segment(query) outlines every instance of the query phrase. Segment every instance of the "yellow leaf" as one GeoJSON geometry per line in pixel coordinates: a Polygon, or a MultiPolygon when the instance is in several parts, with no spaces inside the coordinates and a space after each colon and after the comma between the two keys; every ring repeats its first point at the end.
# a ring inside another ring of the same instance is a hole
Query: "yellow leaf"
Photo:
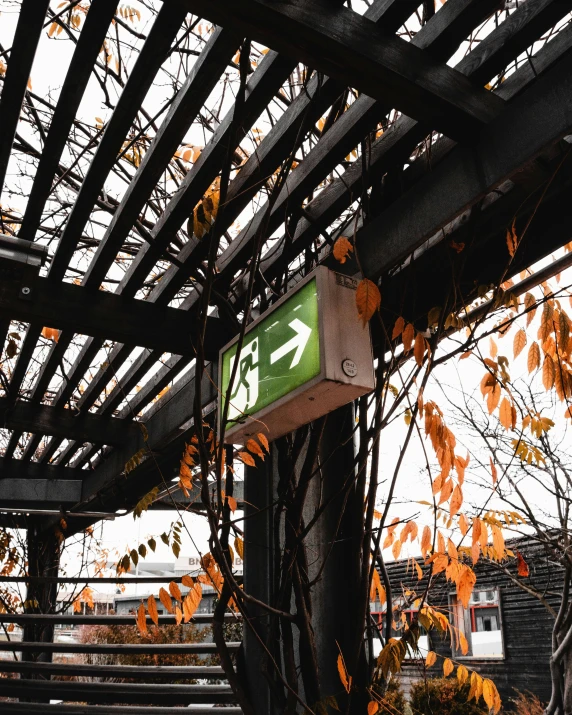
{"type": "Polygon", "coordinates": [[[239,537],[235,537],[235,547],[238,554],[241,559],[244,560],[244,544],[243,540],[239,537]]]}
{"type": "Polygon", "coordinates": [[[484,679],[483,684],[483,698],[490,711],[494,706],[494,692],[495,688],[494,685],[490,679],[484,679]]]}
{"type": "Polygon", "coordinates": [[[448,658],[447,657],[444,661],[443,666],[443,672],[445,677],[449,676],[453,671],[454,669],[454,665],[452,661],[448,658]]]}
{"type": "Polygon", "coordinates": [[[247,452],[239,452],[237,456],[243,463],[249,466],[255,466],[255,461],[253,457],[247,452]]]}
{"type": "Polygon", "coordinates": [[[525,346],[527,341],[526,332],[521,328],[515,335],[513,343],[513,350],[515,358],[521,353],[525,346]]]}
{"type": "Polygon", "coordinates": [[[542,379],[545,390],[549,391],[554,385],[555,379],[555,367],[553,359],[550,355],[546,354],[543,365],[542,375],[542,379]]]}
{"type": "Polygon", "coordinates": [[[533,342],[529,349],[527,361],[528,368],[528,372],[531,373],[540,366],[540,350],[537,342],[533,342]]]}
{"type": "Polygon", "coordinates": [[[366,278],[360,281],[357,288],[355,298],[358,312],[358,316],[364,327],[381,305],[381,295],[377,286],[373,282],[366,278]]]}
{"type": "Polygon", "coordinates": [[[457,671],[457,678],[460,685],[462,685],[467,681],[468,677],[468,671],[466,667],[462,665],[459,665],[457,671]]]}
{"type": "Polygon", "coordinates": [[[348,255],[354,250],[352,245],[348,238],[342,236],[336,240],[333,249],[333,253],[334,257],[339,263],[344,264],[350,256],[348,255]]]}
{"type": "Polygon", "coordinates": [[[173,609],[172,600],[170,596],[166,590],[161,586],[159,593],[159,597],[163,605],[168,613],[173,613],[173,609]]]}
{"type": "Polygon", "coordinates": [[[176,599],[178,601],[182,601],[182,595],[179,587],[177,583],[173,581],[172,580],[169,584],[169,591],[172,597],[176,599]]]}
{"type": "Polygon", "coordinates": [[[194,584],[194,581],[190,575],[186,574],[184,576],[183,574],[181,581],[182,585],[187,586],[185,587],[193,588],[194,584]]]}
{"type": "Polygon", "coordinates": [[[401,335],[405,326],[405,322],[403,317],[399,316],[396,321],[392,333],[392,341],[401,335]]]}
{"type": "Polygon", "coordinates": [[[379,708],[379,704],[375,701],[373,700],[369,702],[367,710],[367,715],[376,715],[377,712],[378,714],[379,708]]]}
{"type": "Polygon", "coordinates": [[[59,338],[59,330],[47,327],[43,327],[41,332],[42,336],[48,339],[52,340],[57,343],[59,338]]]}
{"type": "Polygon", "coordinates": [[[403,331],[402,336],[403,347],[405,352],[409,352],[412,346],[415,331],[413,326],[410,322],[403,331]]]}
{"type": "Polygon", "coordinates": [[[142,634],[147,632],[146,616],[145,607],[142,603],[138,606],[137,617],[137,626],[139,630],[142,634]]]}
{"type": "Polygon", "coordinates": [[[464,634],[465,633],[459,632],[459,641],[461,649],[461,651],[463,655],[467,655],[467,654],[469,650],[469,645],[467,639],[464,634]]]}
{"type": "Polygon", "coordinates": [[[153,623],[158,627],[158,612],[156,602],[154,596],[150,595],[147,602],[147,609],[153,623]]]}
{"type": "Polygon", "coordinates": [[[437,658],[437,654],[433,651],[429,651],[427,654],[425,662],[426,667],[432,667],[436,662],[437,658]]]}

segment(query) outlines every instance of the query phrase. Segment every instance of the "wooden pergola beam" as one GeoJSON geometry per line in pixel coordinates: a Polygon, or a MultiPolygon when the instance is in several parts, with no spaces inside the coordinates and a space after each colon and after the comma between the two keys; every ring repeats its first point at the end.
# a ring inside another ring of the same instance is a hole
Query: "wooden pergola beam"
{"type": "Polygon", "coordinates": [[[457,140],[474,140],[476,133],[502,111],[502,101],[468,81],[462,74],[435,60],[429,54],[396,36],[386,37],[372,21],[345,7],[334,7],[325,0],[291,0],[287,3],[268,0],[218,0],[215,4],[209,0],[183,0],[190,11],[222,26],[238,27],[246,35],[302,62],[376,99],[382,99],[400,111],[457,140]]]}
{"type": "Polygon", "coordinates": [[[25,479],[2,478],[0,480],[0,511],[3,505],[25,504],[31,507],[38,506],[45,506],[49,504],[58,505],[65,504],[69,505],[74,504],[78,501],[81,495],[82,484],[81,480],[53,480],[29,478],[25,479]]]}
{"type": "MultiPolygon", "coordinates": [[[[69,283],[54,284],[49,279],[37,277],[28,287],[30,294],[23,295],[22,287],[14,282],[1,282],[0,287],[0,318],[7,318],[95,337],[182,355],[194,356],[195,351],[196,327],[187,311],[161,306],[145,301],[127,298],[103,291],[94,291],[69,283]]],[[[207,349],[210,355],[216,356],[220,347],[233,336],[220,318],[209,318],[207,349]]]]}
{"type": "Polygon", "coordinates": [[[0,479],[24,480],[33,479],[62,481],[63,480],[77,480],[86,475],[87,472],[82,473],[81,470],[77,470],[65,467],[50,465],[43,465],[33,462],[24,462],[21,460],[12,459],[4,457],[0,457],[0,479]]]}
{"type": "Polygon", "coordinates": [[[16,132],[33,62],[42,31],[46,13],[51,0],[22,0],[18,21],[12,47],[7,65],[6,75],[0,100],[0,194],[1,194],[16,132]]]}
{"type": "Polygon", "coordinates": [[[72,410],[28,402],[21,400],[13,403],[6,398],[0,398],[0,422],[4,428],[37,434],[56,436],[65,439],[119,446],[142,429],[137,424],[127,419],[123,420],[108,416],[104,417],[88,412],[76,412],[72,410]]]}
{"type": "Polygon", "coordinates": [[[402,261],[426,240],[437,233],[441,228],[536,158],[540,154],[572,131],[572,56],[568,54],[525,92],[510,103],[505,112],[486,129],[473,147],[458,146],[438,166],[411,189],[414,195],[408,192],[357,233],[356,246],[364,271],[368,277],[377,277],[384,271],[402,261]]]}

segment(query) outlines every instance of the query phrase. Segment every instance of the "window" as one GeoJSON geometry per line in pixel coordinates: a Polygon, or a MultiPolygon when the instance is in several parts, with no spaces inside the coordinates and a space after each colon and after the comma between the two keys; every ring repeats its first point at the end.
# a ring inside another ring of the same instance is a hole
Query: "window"
{"type": "MultiPolygon", "coordinates": [[[[455,595],[451,595],[450,600],[454,626],[460,630],[465,636],[469,646],[469,650],[465,657],[482,658],[504,658],[504,653],[502,633],[502,625],[499,590],[494,589],[473,591],[467,610],[455,595]]],[[[454,657],[463,657],[462,650],[454,648],[454,657]]]]}

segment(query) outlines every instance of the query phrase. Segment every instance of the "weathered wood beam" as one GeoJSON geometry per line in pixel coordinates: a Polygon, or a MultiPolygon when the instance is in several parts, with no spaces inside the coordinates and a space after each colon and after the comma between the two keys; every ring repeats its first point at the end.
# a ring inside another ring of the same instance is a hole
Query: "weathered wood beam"
{"type": "Polygon", "coordinates": [[[0,398],[0,423],[4,428],[45,435],[54,435],[65,439],[119,446],[141,429],[137,424],[129,420],[123,420],[108,416],[102,416],[85,411],[79,412],[20,400],[14,403],[6,398],[0,398]]]}
{"type": "MultiPolygon", "coordinates": [[[[147,301],[131,299],[103,291],[94,291],[69,283],[55,284],[48,279],[38,277],[29,285],[23,287],[13,282],[1,282],[0,287],[0,316],[35,324],[129,344],[182,355],[194,355],[194,337],[196,340],[196,327],[187,311],[156,305],[147,301]],[[29,288],[30,292],[24,296],[22,288],[29,288]]],[[[231,336],[225,328],[223,320],[216,318],[209,318],[208,350],[214,356],[231,336]]]]}
{"type": "MultiPolygon", "coordinates": [[[[91,4],[70,63],[47,134],[45,144],[27,203],[21,227],[18,236],[27,240],[33,241],[40,222],[43,209],[50,194],[53,181],[59,166],[59,161],[68,138],[80,103],[93,70],[93,66],[101,50],[109,26],[117,9],[116,0],[99,0],[91,4]]],[[[20,11],[24,14],[24,6],[20,11]]]]}
{"type": "Polygon", "coordinates": [[[474,147],[459,146],[428,175],[413,188],[414,200],[408,192],[357,234],[356,245],[364,271],[370,277],[375,277],[404,259],[426,240],[435,234],[445,225],[536,158],[542,152],[572,131],[572,57],[568,54],[525,92],[514,100],[501,115],[481,135],[474,147]]]}
{"type": "MultiPolygon", "coordinates": [[[[223,220],[226,228],[234,221],[280,164],[303,142],[307,129],[315,124],[344,89],[342,84],[330,78],[313,74],[305,90],[297,95],[240,170],[236,178],[230,183],[223,220]]],[[[122,282],[123,289],[132,291],[150,272],[162,247],[169,244],[173,231],[177,231],[188,214],[187,206],[195,204],[216,176],[233,114],[232,110],[226,116],[166,209],[164,219],[159,222],[153,234],[153,243],[143,246],[122,282]]],[[[266,56],[248,83],[242,121],[244,131],[248,122],[254,121],[262,110],[260,102],[275,95],[280,85],[275,80],[283,80],[279,73],[272,84],[272,74],[276,74],[276,65],[286,65],[292,72],[296,63],[271,51],[266,56]]],[[[176,257],[180,265],[171,265],[150,297],[157,302],[168,302],[187,281],[190,273],[203,257],[209,242],[190,240],[176,257]]],[[[388,34],[395,33],[416,7],[416,0],[376,0],[364,15],[377,24],[382,32],[388,34]]],[[[324,166],[323,175],[327,174],[330,166],[324,166]]]]}
{"type": "Polygon", "coordinates": [[[14,503],[26,505],[31,507],[36,506],[40,507],[50,504],[58,505],[65,504],[71,505],[77,503],[81,495],[82,485],[81,480],[57,480],[35,479],[31,478],[25,479],[0,478],[0,511],[3,505],[10,505],[14,503]]]}
{"type": "MultiPolygon", "coordinates": [[[[377,101],[363,94],[336,122],[288,178],[285,187],[272,207],[269,218],[265,218],[266,205],[261,208],[250,223],[245,227],[222,254],[218,262],[219,278],[223,284],[230,281],[236,272],[252,255],[254,239],[263,220],[268,222],[267,233],[272,234],[284,220],[287,212],[291,207],[301,203],[313,190],[360,141],[391,108],[385,100],[377,101]]],[[[446,57],[452,46],[454,36],[458,44],[496,4],[495,0],[484,3],[476,3],[472,0],[462,0],[443,7],[413,38],[412,43],[438,57],[446,57]]],[[[395,150],[391,150],[388,155],[388,162],[398,162],[406,158],[416,143],[429,133],[429,128],[403,116],[398,123],[400,127],[414,125],[417,129],[395,150]]],[[[355,186],[357,177],[361,181],[363,170],[362,162],[356,162],[349,170],[354,185],[349,185],[344,195],[350,204],[359,194],[359,186],[355,186]]],[[[315,201],[320,201],[321,195],[332,196],[332,188],[325,188],[315,201]]],[[[278,246],[273,246],[271,254],[275,260],[281,250],[278,246]]],[[[314,236],[327,226],[322,223],[313,232],[314,236]]],[[[370,161],[370,170],[377,157],[373,150],[370,161]]],[[[342,178],[337,182],[343,192],[346,183],[342,178]]],[[[372,144],[374,150],[378,146],[383,137],[372,144]]],[[[302,217],[299,223],[305,226],[308,222],[302,217]]],[[[197,296],[190,296],[189,302],[195,300],[197,296]]],[[[392,129],[387,135],[400,130],[392,129]]]]}
{"type": "Polygon", "coordinates": [[[51,0],[22,0],[18,21],[8,62],[2,93],[0,97],[0,195],[1,195],[22,106],[27,87],[34,58],[41,35],[46,13],[51,0]]]}
{"type": "MultiPolygon", "coordinates": [[[[541,32],[549,27],[554,20],[555,9],[563,13],[562,3],[554,0],[536,0],[522,6],[486,38],[457,65],[458,69],[472,78],[486,66],[487,77],[501,71],[506,61],[506,53],[518,54],[529,40],[531,28],[541,32]]],[[[300,219],[286,257],[283,253],[284,239],[281,246],[273,248],[269,255],[262,260],[261,267],[267,279],[272,279],[281,265],[299,253],[340,215],[363,190],[364,174],[360,163],[354,163],[306,206],[306,216],[300,219]]],[[[368,177],[370,185],[380,180],[383,173],[396,164],[405,163],[416,143],[424,137],[425,128],[407,117],[402,117],[387,132],[372,143],[368,159],[368,177]]],[[[500,86],[498,94],[506,100],[512,99],[531,84],[572,49],[572,27],[568,27],[524,64],[500,86]]],[[[423,171],[431,171],[446,152],[454,146],[450,140],[441,140],[432,148],[428,163],[422,158],[415,161],[404,177],[411,173],[418,173],[418,164],[423,166],[423,171]]],[[[436,17],[459,6],[452,3],[440,11],[436,17]]],[[[421,37],[419,32],[414,41],[421,37]]]]}
{"type": "Polygon", "coordinates": [[[475,87],[464,76],[397,36],[387,37],[371,21],[344,7],[335,8],[323,0],[291,0],[287,3],[268,0],[247,0],[237,3],[232,0],[223,0],[213,3],[208,0],[183,0],[189,10],[221,25],[240,29],[248,36],[327,74],[373,98],[382,99],[407,115],[421,121],[455,139],[474,140],[475,134],[498,114],[503,103],[482,89],[475,87]]]}
{"type": "Polygon", "coordinates": [[[88,473],[65,467],[55,466],[47,464],[43,465],[33,462],[24,462],[21,460],[0,457],[0,479],[23,480],[25,481],[29,479],[62,481],[63,480],[76,480],[80,479],[88,473]]]}

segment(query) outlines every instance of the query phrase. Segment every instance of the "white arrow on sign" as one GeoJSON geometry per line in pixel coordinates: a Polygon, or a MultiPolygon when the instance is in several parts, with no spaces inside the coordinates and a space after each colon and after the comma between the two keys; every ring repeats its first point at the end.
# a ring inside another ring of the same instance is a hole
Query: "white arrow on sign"
{"type": "Polygon", "coordinates": [[[291,369],[299,363],[306,345],[313,330],[296,317],[289,325],[297,334],[278,349],[271,353],[270,358],[271,365],[279,360],[293,350],[296,350],[290,368],[291,369]]]}

